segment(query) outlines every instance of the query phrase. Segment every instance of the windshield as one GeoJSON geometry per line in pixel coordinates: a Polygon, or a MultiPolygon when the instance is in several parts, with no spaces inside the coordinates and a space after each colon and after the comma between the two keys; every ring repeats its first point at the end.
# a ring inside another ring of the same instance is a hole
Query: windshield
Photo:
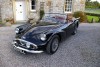
{"type": "Polygon", "coordinates": [[[45,17],[40,21],[44,22],[48,22],[55,23],[57,22],[55,18],[47,16],[45,17]]]}
{"type": "Polygon", "coordinates": [[[50,15],[46,15],[42,18],[41,22],[46,22],[49,23],[47,22],[52,23],[64,23],[65,22],[65,18],[63,16],[59,16],[54,14],[48,14],[50,15]]]}

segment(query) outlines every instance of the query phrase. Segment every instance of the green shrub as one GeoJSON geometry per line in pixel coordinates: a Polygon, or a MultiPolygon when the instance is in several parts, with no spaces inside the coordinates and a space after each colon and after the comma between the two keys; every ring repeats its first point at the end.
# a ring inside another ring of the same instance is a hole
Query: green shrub
{"type": "Polygon", "coordinates": [[[40,10],[40,21],[44,15],[44,10],[40,10]]]}
{"type": "Polygon", "coordinates": [[[80,16],[80,22],[86,22],[87,20],[86,14],[85,13],[81,11],[76,11],[78,12],[74,12],[73,16],[76,18],[79,18],[80,16]]]}
{"type": "Polygon", "coordinates": [[[99,23],[100,21],[100,16],[98,21],[99,23]]]}

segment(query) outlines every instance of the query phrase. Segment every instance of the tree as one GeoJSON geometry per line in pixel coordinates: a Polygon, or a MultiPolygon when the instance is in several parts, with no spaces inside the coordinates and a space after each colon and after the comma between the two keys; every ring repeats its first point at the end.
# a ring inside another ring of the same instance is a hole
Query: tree
{"type": "Polygon", "coordinates": [[[94,1],[93,4],[94,8],[99,8],[99,2],[98,1],[94,1]]]}
{"type": "Polygon", "coordinates": [[[91,0],[87,0],[85,4],[86,6],[86,8],[99,8],[100,6],[99,2],[97,1],[92,2],[91,0]]]}

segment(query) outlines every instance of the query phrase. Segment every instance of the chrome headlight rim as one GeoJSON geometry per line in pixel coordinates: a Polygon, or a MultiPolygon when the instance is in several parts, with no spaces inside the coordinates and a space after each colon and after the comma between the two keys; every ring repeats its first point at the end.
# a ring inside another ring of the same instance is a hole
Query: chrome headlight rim
{"type": "Polygon", "coordinates": [[[28,41],[26,44],[27,49],[28,47],[29,49],[31,45],[28,41]]]}
{"type": "Polygon", "coordinates": [[[15,31],[15,33],[19,33],[19,28],[16,28],[15,31]]]}
{"type": "Polygon", "coordinates": [[[46,39],[46,34],[40,34],[40,39],[43,41],[47,40],[46,39]]]}

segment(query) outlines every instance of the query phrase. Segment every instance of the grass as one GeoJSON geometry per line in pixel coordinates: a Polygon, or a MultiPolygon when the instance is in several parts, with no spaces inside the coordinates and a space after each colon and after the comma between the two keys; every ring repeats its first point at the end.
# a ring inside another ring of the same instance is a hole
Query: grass
{"type": "MultiPolygon", "coordinates": [[[[100,14],[100,9],[95,9],[87,8],[86,7],[85,12],[89,13],[100,14]]],[[[99,21],[99,17],[95,16],[93,16],[87,15],[87,18],[88,22],[92,23],[91,22],[93,18],[94,19],[96,23],[97,22],[99,21]]]]}
{"type": "Polygon", "coordinates": [[[85,12],[90,13],[100,14],[100,9],[93,9],[89,8],[85,10],[85,12]]]}
{"type": "Polygon", "coordinates": [[[88,22],[92,23],[91,22],[93,18],[95,21],[96,22],[100,21],[98,20],[100,19],[96,16],[91,16],[87,15],[87,18],[88,22]]]}

